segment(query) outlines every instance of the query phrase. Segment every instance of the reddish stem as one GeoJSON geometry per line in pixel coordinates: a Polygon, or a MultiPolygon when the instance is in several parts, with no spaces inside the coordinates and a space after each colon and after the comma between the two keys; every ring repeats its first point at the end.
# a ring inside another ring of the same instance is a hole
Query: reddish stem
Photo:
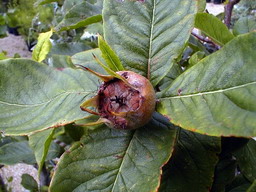
{"type": "Polygon", "coordinates": [[[194,32],[192,32],[192,35],[201,41],[204,42],[214,45],[215,48],[218,49],[219,49],[219,46],[209,39],[205,38],[206,37],[201,36],[194,32]]]}
{"type": "Polygon", "coordinates": [[[225,6],[225,13],[224,22],[228,28],[230,28],[231,22],[231,18],[234,5],[240,2],[240,0],[229,0],[228,4],[226,5],[225,6]]]}

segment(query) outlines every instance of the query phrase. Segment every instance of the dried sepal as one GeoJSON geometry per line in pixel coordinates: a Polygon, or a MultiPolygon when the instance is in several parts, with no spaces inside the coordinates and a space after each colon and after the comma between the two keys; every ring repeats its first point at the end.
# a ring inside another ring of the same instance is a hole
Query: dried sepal
{"type": "Polygon", "coordinates": [[[130,87],[133,88],[134,88],[133,85],[132,85],[123,77],[114,71],[112,70],[101,62],[96,56],[96,55],[93,54],[93,56],[96,61],[107,73],[113,77],[121,80],[130,87]]]}
{"type": "Polygon", "coordinates": [[[93,74],[103,81],[106,82],[107,82],[115,78],[114,76],[108,75],[103,75],[92,70],[87,67],[77,64],[76,66],[80,68],[93,74]]]}
{"type": "Polygon", "coordinates": [[[88,107],[92,107],[97,108],[99,103],[98,101],[99,99],[98,95],[97,95],[93,97],[88,100],[87,100],[80,106],[81,110],[86,111],[92,114],[97,115],[101,115],[97,112],[93,111],[89,109],[88,108],[88,107]]]}

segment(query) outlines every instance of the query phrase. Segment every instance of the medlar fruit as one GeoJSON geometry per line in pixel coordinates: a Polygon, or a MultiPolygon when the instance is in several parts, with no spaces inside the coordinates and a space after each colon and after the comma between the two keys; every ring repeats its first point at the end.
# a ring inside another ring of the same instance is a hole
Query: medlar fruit
{"type": "Polygon", "coordinates": [[[143,76],[131,71],[120,71],[116,72],[117,77],[107,76],[101,75],[87,68],[85,68],[99,77],[104,80],[100,87],[96,96],[89,100],[85,102],[81,105],[81,109],[90,113],[96,114],[100,116],[100,119],[94,124],[101,123],[105,123],[109,127],[116,129],[129,130],[136,129],[145,125],[150,120],[155,109],[156,97],[154,89],[149,80],[143,76]],[[91,110],[86,107],[91,106],[97,108],[96,112],[91,110]]]}

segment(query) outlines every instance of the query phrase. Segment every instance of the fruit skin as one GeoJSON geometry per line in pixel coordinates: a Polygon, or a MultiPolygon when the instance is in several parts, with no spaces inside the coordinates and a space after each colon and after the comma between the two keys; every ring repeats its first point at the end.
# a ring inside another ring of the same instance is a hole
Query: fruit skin
{"type": "Polygon", "coordinates": [[[117,73],[125,78],[129,82],[130,86],[123,82],[122,80],[115,78],[111,81],[105,82],[100,86],[98,93],[98,110],[100,117],[107,120],[106,124],[110,127],[116,129],[120,129],[127,130],[136,129],[145,125],[150,120],[155,109],[156,101],[156,97],[154,89],[149,80],[143,76],[131,71],[119,71],[115,73],[117,73]]]}

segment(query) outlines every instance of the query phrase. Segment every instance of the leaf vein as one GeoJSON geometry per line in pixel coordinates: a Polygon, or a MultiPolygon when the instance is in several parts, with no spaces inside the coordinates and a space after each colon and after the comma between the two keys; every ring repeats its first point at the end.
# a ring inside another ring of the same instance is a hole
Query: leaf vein
{"type": "Polygon", "coordinates": [[[207,91],[198,93],[194,93],[186,95],[182,95],[178,96],[177,95],[173,96],[162,97],[161,99],[163,100],[170,99],[177,99],[186,98],[198,96],[208,95],[210,94],[223,93],[228,91],[237,89],[246,87],[247,86],[254,85],[256,84],[256,80],[255,82],[250,82],[245,84],[232,87],[231,87],[224,89],[215,90],[211,91],[207,91]]]}
{"type": "Polygon", "coordinates": [[[64,92],[62,93],[61,93],[57,95],[51,99],[47,101],[41,103],[35,104],[25,104],[11,103],[3,101],[0,101],[0,104],[8,105],[12,106],[25,107],[33,107],[47,104],[51,102],[59,97],[60,97],[65,94],[90,94],[90,92],[64,92]]]}

